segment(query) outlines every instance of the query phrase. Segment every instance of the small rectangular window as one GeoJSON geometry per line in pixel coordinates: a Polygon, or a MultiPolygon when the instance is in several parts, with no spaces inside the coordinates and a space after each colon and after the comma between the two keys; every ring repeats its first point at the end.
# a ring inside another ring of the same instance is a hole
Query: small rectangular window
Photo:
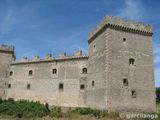
{"type": "Polygon", "coordinates": [[[30,87],[30,84],[27,84],[27,89],[30,89],[31,85],[30,87]]]}
{"type": "Polygon", "coordinates": [[[10,76],[14,75],[13,74],[13,71],[10,71],[10,76]]]}
{"type": "Polygon", "coordinates": [[[55,74],[57,74],[57,69],[52,69],[52,73],[55,74]]]}
{"type": "Polygon", "coordinates": [[[136,91],[134,90],[131,91],[132,98],[136,98],[136,91]]]}
{"type": "Polygon", "coordinates": [[[84,90],[85,89],[85,85],[83,84],[80,85],[80,90],[84,90]]]}
{"type": "Polygon", "coordinates": [[[8,84],[8,88],[11,88],[11,84],[8,84]]]}
{"type": "Polygon", "coordinates": [[[124,86],[128,86],[128,79],[124,78],[123,80],[123,84],[124,86]]]}
{"type": "Polygon", "coordinates": [[[32,76],[33,72],[32,70],[29,70],[29,76],[32,76]]]}
{"type": "Polygon", "coordinates": [[[135,59],[131,58],[129,60],[129,65],[134,65],[135,63],[135,59]]]}
{"type": "Polygon", "coordinates": [[[63,83],[60,83],[59,86],[59,90],[62,91],[63,91],[64,88],[63,83]]]}

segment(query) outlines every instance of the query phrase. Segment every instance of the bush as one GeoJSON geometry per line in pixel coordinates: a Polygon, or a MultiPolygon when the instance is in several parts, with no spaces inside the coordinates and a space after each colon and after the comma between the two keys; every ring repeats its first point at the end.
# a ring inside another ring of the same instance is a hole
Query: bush
{"type": "Polygon", "coordinates": [[[54,117],[59,118],[64,117],[64,112],[63,114],[60,107],[55,107],[53,108],[52,109],[50,115],[50,117],[54,117]]]}
{"type": "Polygon", "coordinates": [[[9,100],[4,100],[0,99],[0,114],[8,115],[20,118],[25,117],[42,117],[47,115],[51,112],[50,111],[48,107],[48,104],[40,104],[40,102],[33,102],[33,101],[31,102],[23,100],[19,101],[15,101],[11,98],[7,99],[9,100]]]}
{"type": "Polygon", "coordinates": [[[108,112],[105,110],[95,110],[88,108],[76,108],[76,109],[72,111],[72,112],[82,115],[88,115],[96,117],[105,117],[103,116],[107,115],[108,112]]]}

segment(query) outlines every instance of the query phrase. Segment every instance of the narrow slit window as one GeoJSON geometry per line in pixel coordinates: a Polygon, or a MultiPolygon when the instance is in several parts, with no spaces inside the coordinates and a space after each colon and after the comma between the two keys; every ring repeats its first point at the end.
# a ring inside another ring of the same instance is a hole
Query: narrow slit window
{"type": "Polygon", "coordinates": [[[57,74],[57,69],[52,69],[52,73],[55,74],[57,74]]]}
{"type": "Polygon", "coordinates": [[[31,70],[29,70],[29,76],[32,76],[33,75],[33,71],[31,70]]]}
{"type": "Polygon", "coordinates": [[[27,89],[30,89],[31,87],[31,85],[29,84],[27,84],[27,89]]]}
{"type": "Polygon", "coordinates": [[[82,71],[82,73],[86,74],[87,72],[87,68],[83,68],[82,71]]]}
{"type": "Polygon", "coordinates": [[[59,86],[59,90],[63,91],[64,87],[63,83],[60,83],[59,86]]]}
{"type": "Polygon", "coordinates": [[[134,65],[135,63],[135,59],[131,58],[129,60],[129,65],[134,65]]]}
{"type": "Polygon", "coordinates": [[[93,80],[92,82],[92,87],[96,86],[95,85],[95,82],[93,80]]]}

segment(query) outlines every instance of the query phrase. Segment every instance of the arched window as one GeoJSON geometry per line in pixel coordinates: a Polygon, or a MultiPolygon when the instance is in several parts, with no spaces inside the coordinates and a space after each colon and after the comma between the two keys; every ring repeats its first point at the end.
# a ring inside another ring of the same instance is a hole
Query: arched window
{"type": "Polygon", "coordinates": [[[135,59],[131,58],[129,60],[129,65],[134,65],[135,63],[135,59]]]}
{"type": "Polygon", "coordinates": [[[83,71],[81,72],[86,74],[87,72],[87,68],[83,68],[82,70],[83,71]]]}
{"type": "Polygon", "coordinates": [[[12,76],[13,75],[13,71],[10,71],[9,75],[12,76]]]}
{"type": "Polygon", "coordinates": [[[92,87],[96,86],[95,85],[95,82],[93,80],[92,82],[92,87]]]}
{"type": "Polygon", "coordinates": [[[29,70],[29,76],[32,76],[33,75],[33,71],[31,70],[29,70]]]}
{"type": "Polygon", "coordinates": [[[52,73],[55,74],[57,74],[57,69],[52,69],[52,73]]]}

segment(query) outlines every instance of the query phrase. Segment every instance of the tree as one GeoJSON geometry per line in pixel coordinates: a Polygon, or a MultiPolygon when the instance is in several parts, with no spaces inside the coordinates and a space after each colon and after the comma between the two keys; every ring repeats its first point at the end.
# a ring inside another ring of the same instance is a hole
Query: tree
{"type": "Polygon", "coordinates": [[[156,88],[156,98],[159,103],[160,101],[160,87],[158,88],[156,88]]]}

